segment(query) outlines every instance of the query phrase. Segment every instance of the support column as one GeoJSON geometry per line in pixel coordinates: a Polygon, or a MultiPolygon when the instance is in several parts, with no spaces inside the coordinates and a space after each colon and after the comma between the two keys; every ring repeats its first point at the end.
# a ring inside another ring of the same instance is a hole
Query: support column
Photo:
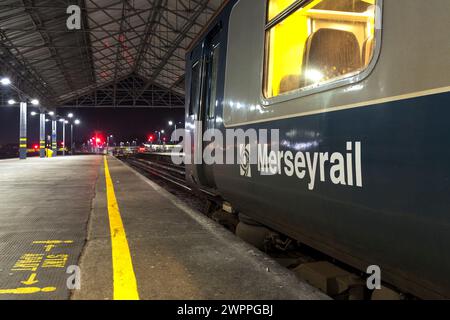
{"type": "Polygon", "coordinates": [[[66,143],[65,134],[65,130],[66,126],[65,122],[62,122],[63,128],[63,150],[62,152],[64,157],[65,155],[66,143]]]}
{"type": "Polygon", "coordinates": [[[45,127],[45,113],[40,112],[40,158],[45,158],[46,154],[45,153],[46,143],[46,139],[45,134],[46,136],[45,127]]]}
{"type": "Polygon", "coordinates": [[[52,145],[53,157],[56,157],[57,155],[57,124],[56,120],[53,119],[52,122],[52,145]]]}
{"type": "Polygon", "coordinates": [[[73,137],[73,122],[71,125],[71,145],[70,150],[72,157],[74,153],[73,150],[74,146],[73,137]]]}
{"type": "Polygon", "coordinates": [[[19,151],[19,155],[20,159],[26,159],[27,157],[27,103],[25,102],[21,102],[20,105],[20,138],[19,151]]]}

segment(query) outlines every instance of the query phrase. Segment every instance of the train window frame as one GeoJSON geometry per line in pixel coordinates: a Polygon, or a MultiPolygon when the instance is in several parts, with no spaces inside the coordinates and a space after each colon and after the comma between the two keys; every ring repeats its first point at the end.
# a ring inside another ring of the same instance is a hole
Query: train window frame
{"type": "Polygon", "coordinates": [[[274,105],[284,102],[316,94],[349,85],[353,85],[366,79],[373,71],[378,62],[381,53],[382,41],[383,17],[383,8],[384,0],[375,0],[375,25],[380,27],[375,28],[374,37],[375,42],[372,59],[368,65],[363,69],[349,74],[343,77],[323,83],[321,83],[300,88],[271,97],[266,97],[266,90],[268,54],[269,47],[267,31],[278,23],[286,18],[300,8],[306,5],[313,0],[298,0],[284,10],[274,19],[268,21],[269,0],[265,0],[266,10],[265,16],[266,22],[264,29],[264,50],[261,74],[261,84],[260,99],[262,103],[262,108],[267,109],[274,105]]]}

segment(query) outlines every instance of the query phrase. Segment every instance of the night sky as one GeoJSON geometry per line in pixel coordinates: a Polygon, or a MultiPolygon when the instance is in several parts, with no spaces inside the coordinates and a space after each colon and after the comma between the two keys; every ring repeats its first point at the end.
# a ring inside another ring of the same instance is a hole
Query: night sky
{"type": "MultiPolygon", "coordinates": [[[[80,119],[81,125],[77,127],[74,134],[75,140],[78,144],[86,141],[92,137],[97,130],[104,135],[114,135],[116,143],[137,139],[141,143],[152,133],[158,130],[165,130],[169,133],[168,121],[180,122],[184,123],[184,109],[160,109],[142,108],[136,109],[126,108],[122,109],[118,108],[80,108],[78,109],[58,109],[57,113],[62,116],[66,116],[70,112],[75,113],[75,118],[80,119]]],[[[19,107],[0,106],[0,144],[18,143],[19,137],[19,107]]],[[[28,136],[29,146],[39,143],[39,116],[31,117],[30,112],[37,109],[28,108],[28,136]]],[[[58,122],[58,141],[62,140],[62,124],[58,122]]],[[[51,123],[46,122],[47,135],[50,135],[51,123]]],[[[70,126],[66,126],[66,134],[68,134],[70,126]]]]}

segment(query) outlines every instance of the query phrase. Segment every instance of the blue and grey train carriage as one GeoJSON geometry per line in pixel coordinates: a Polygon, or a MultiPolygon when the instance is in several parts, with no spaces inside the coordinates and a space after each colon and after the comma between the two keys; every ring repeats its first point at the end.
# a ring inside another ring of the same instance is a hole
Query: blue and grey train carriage
{"type": "MultiPolygon", "coordinates": [[[[258,164],[249,164],[244,171],[241,165],[187,165],[187,179],[190,183],[216,192],[239,212],[263,225],[308,245],[364,272],[371,265],[381,266],[383,281],[401,291],[423,298],[450,298],[450,0],[229,0],[187,55],[186,89],[187,93],[186,127],[203,133],[209,129],[280,129],[280,145],[258,145],[258,164]]],[[[192,144],[193,153],[201,157],[205,143],[192,144]]],[[[229,140],[224,149],[233,148],[238,154],[243,148],[229,140]]]]}

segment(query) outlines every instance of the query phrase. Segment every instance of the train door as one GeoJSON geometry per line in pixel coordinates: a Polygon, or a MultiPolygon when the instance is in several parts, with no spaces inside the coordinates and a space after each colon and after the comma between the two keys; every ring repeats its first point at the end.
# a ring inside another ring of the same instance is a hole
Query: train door
{"type": "Polygon", "coordinates": [[[220,41],[220,37],[221,25],[219,24],[213,28],[207,36],[202,44],[193,51],[193,58],[198,57],[201,49],[201,57],[194,63],[192,68],[191,91],[192,98],[196,99],[192,104],[196,110],[195,135],[194,154],[195,164],[194,174],[201,185],[210,188],[216,187],[213,171],[213,166],[205,164],[203,160],[203,155],[206,145],[203,141],[203,134],[210,129],[215,129],[216,121],[217,94],[220,50],[221,50],[220,41]]]}

